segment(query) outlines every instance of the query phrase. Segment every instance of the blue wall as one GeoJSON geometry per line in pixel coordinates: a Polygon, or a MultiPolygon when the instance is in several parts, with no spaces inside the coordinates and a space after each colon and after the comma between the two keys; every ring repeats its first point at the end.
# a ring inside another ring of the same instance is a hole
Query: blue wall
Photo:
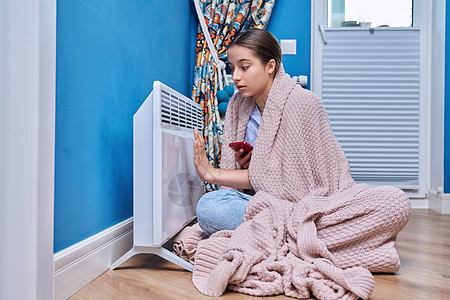
{"type": "Polygon", "coordinates": [[[278,40],[283,39],[297,39],[297,55],[283,55],[283,64],[286,72],[292,76],[299,75],[308,75],[308,83],[310,78],[311,48],[311,0],[298,0],[294,1],[288,0],[276,0],[270,21],[267,28],[278,40]]]}
{"type": "Polygon", "coordinates": [[[444,193],[450,193],[450,1],[448,0],[446,2],[446,13],[445,36],[445,94],[444,129],[444,193]]]}
{"type": "MultiPolygon", "coordinates": [[[[132,216],[132,116],[151,90],[153,81],[160,80],[186,95],[190,95],[192,84],[197,20],[191,0],[172,1],[174,5],[165,1],[151,0],[107,1],[57,0],[57,60],[56,125],[55,190],[55,220],[54,251],[59,251],[132,216]]],[[[267,29],[279,39],[297,39],[297,55],[285,55],[283,61],[286,71],[291,75],[310,75],[311,45],[311,0],[277,0],[267,29]]],[[[444,193],[450,193],[450,130],[445,130],[444,149],[444,193]]],[[[450,65],[449,58],[446,62],[445,95],[445,128],[450,128],[450,65]]],[[[450,20],[446,25],[446,40],[450,42],[450,20]]],[[[446,4],[446,18],[450,18],[450,0],[446,4]]],[[[446,56],[450,58],[450,43],[446,43],[446,56]]]]}
{"type": "MultiPolygon", "coordinates": [[[[84,1],[80,0],[57,0],[57,55],[55,197],[54,252],[59,251],[95,234],[132,216],[132,116],[150,92],[154,80],[160,80],[186,95],[190,95],[192,86],[197,20],[191,0],[178,1],[136,0],[123,1],[115,0],[84,1]]],[[[283,57],[286,71],[292,75],[310,75],[310,4],[308,0],[293,1],[277,0],[267,29],[279,39],[297,39],[297,55],[283,57]]]]}
{"type": "Polygon", "coordinates": [[[57,0],[57,55],[55,189],[54,252],[59,251],[99,232],[132,216],[132,116],[150,92],[154,80],[159,80],[186,95],[190,95],[192,78],[195,35],[192,31],[196,29],[192,24],[196,22],[191,0],[177,1],[142,0],[101,0],[93,1],[71,0],[57,0]]]}

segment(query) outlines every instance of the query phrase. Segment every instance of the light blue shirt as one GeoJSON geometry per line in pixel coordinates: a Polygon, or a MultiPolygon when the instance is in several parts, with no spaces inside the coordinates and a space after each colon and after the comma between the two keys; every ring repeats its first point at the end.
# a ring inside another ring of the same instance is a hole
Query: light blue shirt
{"type": "Polygon", "coordinates": [[[251,115],[247,124],[247,126],[244,140],[253,146],[254,146],[259,127],[261,120],[261,114],[256,104],[255,107],[251,115]]]}

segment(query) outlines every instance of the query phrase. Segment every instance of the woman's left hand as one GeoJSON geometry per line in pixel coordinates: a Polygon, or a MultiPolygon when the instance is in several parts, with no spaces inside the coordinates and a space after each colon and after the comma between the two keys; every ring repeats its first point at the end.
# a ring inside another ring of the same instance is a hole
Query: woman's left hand
{"type": "Polygon", "coordinates": [[[197,173],[201,180],[208,182],[211,182],[214,178],[214,174],[215,168],[211,166],[207,157],[205,149],[205,142],[199,131],[195,127],[194,132],[194,139],[195,137],[194,146],[194,163],[197,173]]]}
{"type": "Polygon", "coordinates": [[[235,159],[239,166],[244,169],[248,169],[250,163],[252,152],[254,150],[249,151],[248,153],[244,154],[243,149],[241,149],[235,153],[235,159]]]}

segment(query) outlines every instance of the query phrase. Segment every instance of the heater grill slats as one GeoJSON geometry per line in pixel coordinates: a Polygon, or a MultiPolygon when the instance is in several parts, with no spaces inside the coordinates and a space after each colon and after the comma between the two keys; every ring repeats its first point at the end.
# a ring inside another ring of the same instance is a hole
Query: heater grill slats
{"type": "Polygon", "coordinates": [[[188,128],[192,129],[195,128],[202,130],[203,118],[201,110],[196,103],[189,99],[185,99],[178,97],[170,92],[163,89],[161,89],[161,122],[164,123],[179,127],[188,128]]]}

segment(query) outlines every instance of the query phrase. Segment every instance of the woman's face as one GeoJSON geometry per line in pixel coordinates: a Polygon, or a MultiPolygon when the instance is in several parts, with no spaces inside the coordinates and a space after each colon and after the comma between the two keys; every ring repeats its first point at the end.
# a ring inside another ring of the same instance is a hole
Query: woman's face
{"type": "Polygon", "coordinates": [[[275,62],[274,60],[270,60],[267,64],[262,63],[260,59],[250,49],[240,46],[233,46],[228,49],[228,57],[229,65],[232,71],[232,78],[243,97],[253,97],[257,99],[262,96],[265,101],[268,95],[274,78],[275,62]]]}

